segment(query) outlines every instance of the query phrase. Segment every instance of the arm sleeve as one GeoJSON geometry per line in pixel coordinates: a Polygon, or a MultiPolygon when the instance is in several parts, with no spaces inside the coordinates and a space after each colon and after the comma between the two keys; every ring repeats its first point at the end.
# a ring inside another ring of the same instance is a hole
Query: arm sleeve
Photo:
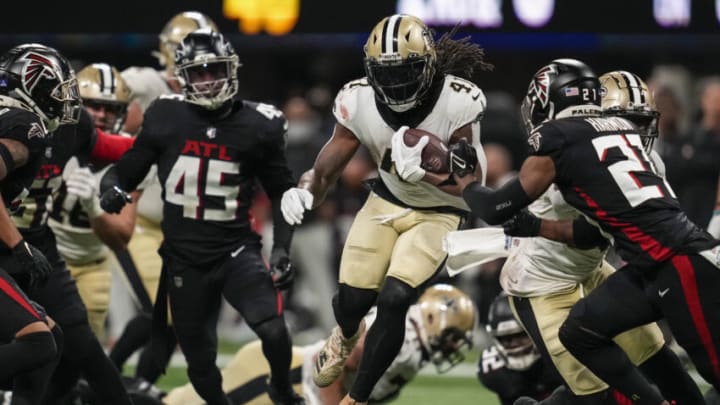
{"type": "Polygon", "coordinates": [[[588,222],[584,216],[579,216],[573,223],[573,242],[576,247],[580,249],[588,249],[597,248],[604,249],[609,245],[609,241],[603,236],[599,229],[588,222]]]}
{"type": "Polygon", "coordinates": [[[282,249],[287,253],[289,253],[293,235],[294,227],[288,224],[284,219],[281,209],[281,198],[276,198],[271,200],[272,207],[273,229],[273,244],[272,249],[282,249]]]}
{"type": "Polygon", "coordinates": [[[108,171],[101,182],[101,192],[115,185],[126,191],[131,191],[136,189],[143,180],[153,164],[154,164],[161,149],[161,142],[155,138],[158,136],[155,134],[147,113],[145,123],[141,131],[135,139],[133,144],[108,171]]]}
{"type": "Polygon", "coordinates": [[[474,214],[491,225],[497,225],[509,219],[516,213],[523,208],[529,205],[532,201],[525,192],[518,178],[509,181],[499,189],[495,190],[482,186],[479,182],[474,182],[467,186],[463,192],[463,198],[466,202],[474,214]]]}
{"type": "Polygon", "coordinates": [[[106,133],[100,129],[96,129],[97,136],[96,141],[90,155],[91,160],[95,163],[100,164],[105,164],[117,161],[127,151],[131,148],[135,141],[136,138],[106,133]]]}

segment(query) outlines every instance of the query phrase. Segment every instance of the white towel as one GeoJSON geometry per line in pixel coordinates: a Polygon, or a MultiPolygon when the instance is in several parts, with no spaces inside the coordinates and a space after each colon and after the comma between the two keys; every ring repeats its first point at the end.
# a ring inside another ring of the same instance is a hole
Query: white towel
{"type": "Polygon", "coordinates": [[[446,266],[449,275],[452,277],[468,269],[479,266],[479,265],[499,258],[507,257],[511,249],[515,247],[519,244],[520,240],[506,235],[501,227],[486,227],[468,230],[450,232],[444,239],[443,248],[448,255],[446,266]]]}

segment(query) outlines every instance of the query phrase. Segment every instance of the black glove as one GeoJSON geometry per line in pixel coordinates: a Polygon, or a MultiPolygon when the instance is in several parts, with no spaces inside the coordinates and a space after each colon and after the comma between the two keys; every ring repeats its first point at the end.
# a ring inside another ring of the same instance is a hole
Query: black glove
{"type": "Polygon", "coordinates": [[[523,209],[510,219],[502,224],[505,234],[512,236],[523,237],[534,237],[539,235],[542,220],[531,213],[527,209],[523,209]]]}
{"type": "Polygon", "coordinates": [[[117,186],[113,186],[112,188],[106,190],[102,195],[100,199],[100,206],[105,212],[118,214],[126,204],[132,202],[131,195],[121,189],[117,186]]]}
{"type": "Polygon", "coordinates": [[[461,139],[460,141],[449,145],[448,164],[450,172],[460,177],[464,177],[475,172],[478,162],[477,152],[473,146],[467,143],[466,139],[461,139]]]}
{"type": "Polygon", "coordinates": [[[12,252],[13,256],[18,263],[22,273],[26,274],[29,279],[29,287],[40,286],[44,284],[52,271],[52,267],[43,253],[38,249],[24,240],[22,240],[12,248],[12,252]]]}
{"type": "Polygon", "coordinates": [[[270,271],[275,287],[280,290],[286,290],[291,286],[294,280],[294,268],[291,263],[287,253],[284,249],[273,249],[270,260],[270,271]]]}

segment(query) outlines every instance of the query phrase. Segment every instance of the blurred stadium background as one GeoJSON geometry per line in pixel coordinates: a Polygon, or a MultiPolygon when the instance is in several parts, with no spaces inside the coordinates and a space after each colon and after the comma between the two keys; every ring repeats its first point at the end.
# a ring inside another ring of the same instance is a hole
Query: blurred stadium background
{"type": "MultiPolygon", "coordinates": [[[[713,209],[720,168],[720,0],[594,0],[377,0],[355,1],[313,0],[127,0],[116,2],[42,0],[38,2],[16,2],[3,20],[0,44],[1,51],[23,42],[40,42],[57,48],[79,67],[94,62],[107,62],[121,69],[134,65],[158,66],[151,54],[158,46],[158,33],[171,17],[181,11],[198,10],[210,16],[233,43],[242,61],[240,94],[245,98],[272,103],[283,109],[290,122],[288,155],[296,175],[307,169],[332,129],[331,105],[335,93],[346,81],[363,76],[362,49],[369,29],[383,16],[403,11],[421,17],[440,34],[460,23],[459,36],[468,36],[486,49],[487,59],[496,69],[480,74],[477,81],[488,97],[488,110],[483,122],[483,140],[489,152],[489,184],[497,184],[517,169],[525,156],[524,137],[517,107],[536,68],[560,56],[582,59],[599,73],[620,69],[632,71],[651,84],[661,113],[660,140],[655,146],[666,161],[669,180],[690,218],[705,228],[713,209]]],[[[339,255],[347,228],[366,194],[360,182],[374,171],[372,164],[361,154],[347,168],[332,197],[298,230],[292,257],[302,273],[290,296],[289,317],[296,343],[308,343],[325,336],[333,322],[330,302],[339,255]]],[[[451,282],[473,296],[482,315],[476,348],[462,366],[449,376],[437,377],[431,369],[409,385],[397,402],[411,404],[478,404],[496,404],[494,396],[483,389],[473,375],[479,348],[488,342],[481,331],[489,303],[500,290],[496,279],[501,263],[494,262],[451,282]]],[[[225,312],[219,329],[227,356],[253,336],[232,311],[225,312]]],[[[110,336],[116,336],[132,310],[120,287],[114,291],[110,336]]],[[[187,380],[180,365],[159,381],[165,389],[187,380]]],[[[261,203],[258,216],[263,219],[261,203]]]]}

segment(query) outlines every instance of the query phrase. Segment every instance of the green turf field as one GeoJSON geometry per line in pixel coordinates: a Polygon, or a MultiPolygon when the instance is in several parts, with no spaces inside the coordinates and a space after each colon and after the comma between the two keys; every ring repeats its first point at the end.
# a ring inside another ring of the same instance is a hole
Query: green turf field
{"type": "MultiPolygon", "coordinates": [[[[445,404],[460,405],[498,405],[499,403],[495,395],[484,388],[474,376],[462,375],[435,375],[432,371],[432,364],[425,369],[426,372],[418,376],[403,389],[399,398],[393,403],[400,405],[441,405],[445,404]]],[[[167,370],[167,374],[158,381],[158,386],[165,391],[183,384],[187,382],[186,372],[184,367],[172,367],[167,370]]],[[[468,354],[465,364],[474,365],[477,360],[477,353],[473,351],[468,354]]],[[[232,345],[222,346],[220,352],[232,353],[236,346],[232,345]]],[[[125,370],[130,375],[131,369],[125,370]]]]}
{"type": "MultiPolygon", "coordinates": [[[[421,375],[416,378],[403,389],[399,398],[393,403],[400,405],[440,405],[444,404],[461,405],[495,405],[500,404],[496,396],[484,388],[474,377],[440,376],[421,375]]],[[[164,390],[183,384],[187,381],[184,368],[170,368],[165,376],[160,380],[158,385],[164,390]]]]}

